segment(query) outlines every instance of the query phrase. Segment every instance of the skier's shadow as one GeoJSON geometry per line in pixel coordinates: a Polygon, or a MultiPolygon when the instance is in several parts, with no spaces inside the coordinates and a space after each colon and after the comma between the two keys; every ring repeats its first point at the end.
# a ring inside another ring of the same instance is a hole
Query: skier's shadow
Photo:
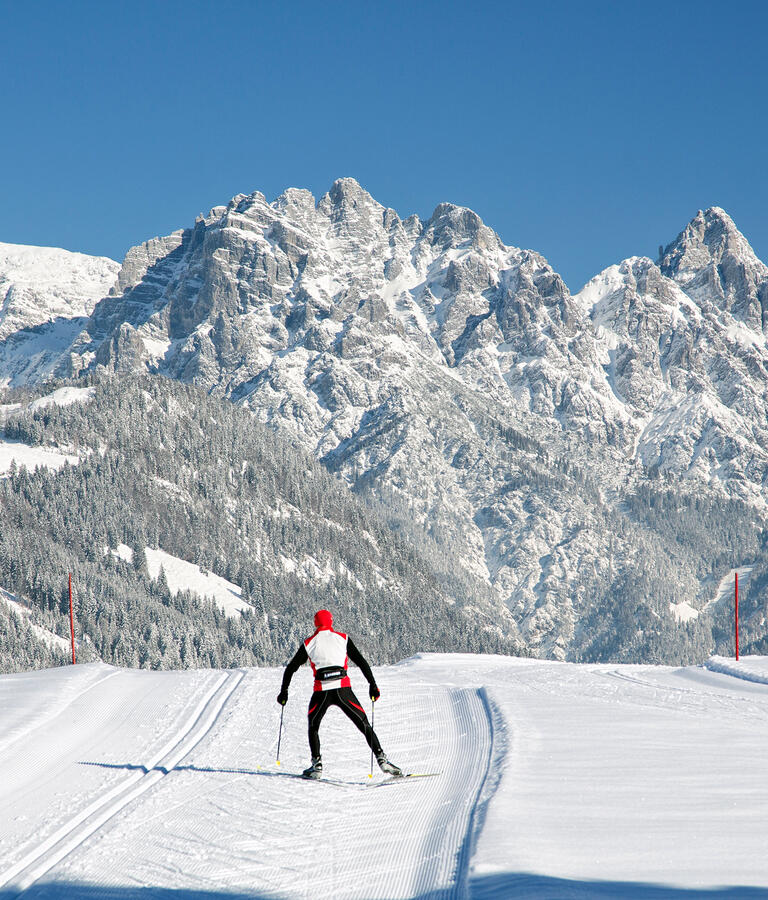
{"type": "MultiPolygon", "coordinates": [[[[155,772],[165,775],[175,772],[195,772],[205,774],[229,774],[287,779],[297,779],[305,782],[309,780],[298,773],[265,769],[256,769],[194,766],[196,765],[159,766],[149,767],[145,765],[129,763],[113,763],[89,761],[79,761],[78,765],[97,767],[109,769],[140,772],[145,775],[155,772]]],[[[383,781],[369,782],[358,780],[328,779],[319,779],[320,783],[344,787],[364,788],[383,787],[397,780],[387,779],[383,781]]]]}
{"type": "MultiPolygon", "coordinates": [[[[39,882],[28,888],[25,894],[35,900],[274,900],[275,894],[271,892],[265,893],[258,891],[243,893],[189,889],[164,888],[151,886],[144,887],[99,885],[63,881],[59,882],[39,882]]],[[[14,900],[19,896],[17,888],[0,888],[0,900],[14,900]]]]}
{"type": "Polygon", "coordinates": [[[192,771],[207,774],[233,774],[253,776],[264,775],[279,775],[283,773],[241,768],[208,767],[191,765],[159,766],[149,767],[145,765],[129,763],[115,763],[88,761],[78,761],[79,765],[129,771],[136,771],[146,774],[153,772],[158,772],[164,775],[174,772],[192,771]]]}

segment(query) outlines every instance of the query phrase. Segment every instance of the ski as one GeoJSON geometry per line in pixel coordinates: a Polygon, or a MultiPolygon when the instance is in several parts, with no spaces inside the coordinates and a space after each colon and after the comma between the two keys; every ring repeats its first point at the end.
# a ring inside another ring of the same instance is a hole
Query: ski
{"type": "Polygon", "coordinates": [[[441,775],[441,772],[403,772],[403,775],[391,775],[392,781],[401,781],[405,778],[433,778],[437,775],[441,775]]]}
{"type": "Polygon", "coordinates": [[[323,776],[319,778],[313,778],[305,776],[301,773],[281,771],[277,772],[271,771],[263,773],[270,776],[296,779],[305,782],[314,782],[332,785],[338,787],[349,787],[364,788],[370,784],[366,781],[359,781],[347,780],[323,776]]]}
{"type": "Polygon", "coordinates": [[[392,776],[388,777],[382,781],[372,783],[372,786],[378,787],[392,784],[410,779],[434,777],[438,776],[442,773],[436,772],[429,772],[427,773],[404,773],[399,776],[392,776]]]}
{"type": "Polygon", "coordinates": [[[364,781],[339,779],[326,776],[318,778],[307,777],[300,773],[282,771],[278,772],[268,772],[264,771],[259,774],[296,779],[307,782],[315,782],[329,784],[334,786],[363,788],[368,787],[379,787],[410,779],[433,777],[440,776],[440,772],[410,772],[397,776],[388,776],[382,780],[376,781],[369,779],[364,781]]]}

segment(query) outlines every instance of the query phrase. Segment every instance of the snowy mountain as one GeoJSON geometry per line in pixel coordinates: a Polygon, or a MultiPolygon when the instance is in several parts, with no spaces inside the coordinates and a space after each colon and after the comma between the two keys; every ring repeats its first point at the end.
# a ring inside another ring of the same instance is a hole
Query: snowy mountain
{"type": "Polygon", "coordinates": [[[760,552],[768,470],[766,390],[768,355],[762,324],[768,289],[768,272],[726,214],[716,207],[699,214],[667,249],[659,263],[637,257],[608,268],[573,297],[558,274],[536,252],[508,247],[470,210],[442,203],[427,221],[401,217],[377,203],[356,181],[340,179],[317,203],[309,192],[290,189],[270,204],[260,193],[238,196],[181,231],[130,250],[110,295],[100,300],[87,320],[18,334],[0,346],[0,377],[13,386],[53,377],[76,377],[102,366],[117,373],[154,372],[195,385],[248,408],[273,428],[289,433],[355,490],[365,490],[409,512],[470,578],[483,580],[495,598],[477,605],[484,612],[506,610],[528,644],[540,653],[562,658],[595,653],[585,622],[606,616],[618,595],[644,607],[644,617],[675,620],[669,606],[686,600],[696,612],[710,601],[710,583],[736,564],[752,563],[760,552]]]}
{"type": "Polygon", "coordinates": [[[107,294],[116,282],[121,265],[110,259],[57,249],[0,243],[0,340],[6,340],[14,333],[49,322],[89,316],[97,302],[107,294]]]}
{"type": "MultiPolygon", "coordinates": [[[[361,736],[343,716],[328,714],[321,731],[325,781],[311,782],[294,777],[307,763],[306,709],[312,682],[306,669],[296,673],[286,707],[277,766],[280,668],[147,672],[94,664],[0,677],[0,892],[4,896],[130,900],[151,896],[293,900],[384,900],[552,898],[756,898],[768,895],[768,857],[765,852],[765,747],[768,740],[768,658],[711,659],[701,667],[588,666],[489,656],[423,654],[374,671],[383,695],[376,705],[375,726],[386,752],[407,771],[440,774],[397,782],[370,771],[370,754],[361,736]]],[[[353,688],[362,698],[365,680],[352,668],[353,688]]]]}
{"type": "Polygon", "coordinates": [[[108,294],[116,282],[121,266],[113,260],[58,249],[0,243],[0,384],[27,380],[23,373],[35,372],[38,377],[47,377],[60,362],[70,343],[84,327],[98,300],[108,294]]]}
{"type": "Polygon", "coordinates": [[[763,330],[764,306],[768,306],[768,269],[757,258],[724,211],[714,208],[699,214],[666,250],[659,265],[646,258],[632,258],[597,275],[575,298],[592,320],[609,384],[635,425],[633,456],[647,468],[696,481],[766,508],[765,478],[768,473],[768,437],[767,420],[768,348],[763,330]]]}

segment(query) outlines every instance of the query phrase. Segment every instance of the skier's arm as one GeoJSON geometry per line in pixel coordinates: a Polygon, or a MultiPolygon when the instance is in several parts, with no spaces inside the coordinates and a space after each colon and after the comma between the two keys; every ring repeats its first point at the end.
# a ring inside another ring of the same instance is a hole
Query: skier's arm
{"type": "Polygon", "coordinates": [[[370,666],[354,643],[350,637],[347,641],[347,651],[349,659],[359,667],[367,680],[369,684],[369,694],[372,700],[376,700],[380,696],[380,692],[378,688],[370,666]]]}
{"type": "Polygon", "coordinates": [[[284,672],[281,689],[280,693],[277,698],[277,702],[284,706],[288,697],[288,689],[292,678],[294,674],[302,665],[308,661],[308,655],[304,644],[302,643],[294,656],[287,665],[284,672]]]}

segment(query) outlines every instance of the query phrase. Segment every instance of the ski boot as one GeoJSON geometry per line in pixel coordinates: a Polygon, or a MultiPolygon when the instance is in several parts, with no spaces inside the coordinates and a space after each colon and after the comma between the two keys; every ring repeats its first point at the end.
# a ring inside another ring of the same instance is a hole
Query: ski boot
{"type": "Polygon", "coordinates": [[[389,761],[383,752],[376,757],[378,765],[383,772],[394,777],[400,777],[404,774],[401,769],[389,761]]]}
{"type": "Polygon", "coordinates": [[[321,777],[323,768],[321,757],[312,757],[312,762],[311,766],[302,772],[302,777],[310,779],[318,779],[321,777]]]}

